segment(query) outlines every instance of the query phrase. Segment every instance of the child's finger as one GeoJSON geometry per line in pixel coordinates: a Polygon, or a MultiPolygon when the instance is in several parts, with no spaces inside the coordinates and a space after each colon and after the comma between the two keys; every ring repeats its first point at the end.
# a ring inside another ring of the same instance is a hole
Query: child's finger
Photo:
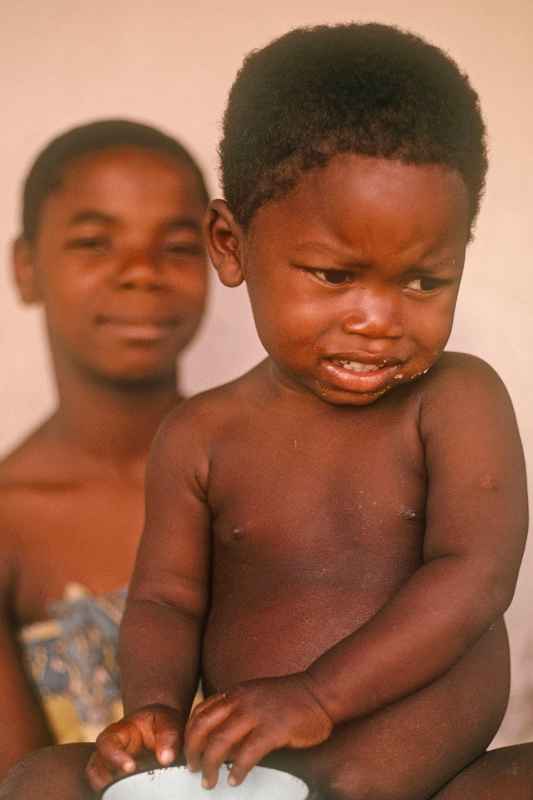
{"type": "Polygon", "coordinates": [[[189,723],[193,721],[198,715],[203,713],[211,707],[211,706],[227,699],[226,693],[217,693],[204,700],[196,705],[193,709],[190,715],[189,719],[189,723]]]}
{"type": "Polygon", "coordinates": [[[97,792],[99,792],[113,781],[115,777],[111,771],[106,766],[97,753],[93,753],[90,758],[85,770],[86,776],[92,789],[97,792]]]}
{"type": "Polygon", "coordinates": [[[96,741],[98,752],[105,763],[117,769],[123,770],[125,772],[133,772],[136,766],[135,761],[130,753],[138,753],[142,747],[142,743],[140,737],[138,743],[127,731],[117,732],[108,729],[99,735],[96,741]]]}
{"type": "Polygon", "coordinates": [[[194,772],[200,768],[201,757],[206,747],[208,738],[213,731],[226,720],[232,712],[232,705],[227,701],[213,704],[201,714],[197,714],[194,719],[190,719],[187,725],[185,735],[185,756],[189,768],[194,772]]]}
{"type": "Polygon", "coordinates": [[[283,746],[283,742],[277,742],[260,727],[251,731],[248,735],[233,753],[232,761],[233,761],[228,778],[228,783],[233,786],[239,785],[246,777],[249,771],[271,752],[283,746]]]}
{"type": "Polygon", "coordinates": [[[156,758],[162,766],[168,766],[177,759],[178,753],[181,748],[180,736],[180,732],[176,726],[175,721],[166,719],[159,716],[154,720],[154,747],[156,758]]]}
{"type": "Polygon", "coordinates": [[[207,741],[201,759],[201,763],[203,779],[201,784],[206,788],[213,788],[217,782],[220,767],[226,761],[230,760],[242,741],[250,732],[254,725],[254,721],[247,717],[230,716],[225,722],[220,725],[212,732],[207,741]]]}

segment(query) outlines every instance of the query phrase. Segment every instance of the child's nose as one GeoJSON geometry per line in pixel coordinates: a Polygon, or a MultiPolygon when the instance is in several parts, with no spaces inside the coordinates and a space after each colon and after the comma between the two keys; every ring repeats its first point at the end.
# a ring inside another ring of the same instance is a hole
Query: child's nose
{"type": "Polygon", "coordinates": [[[131,254],[124,258],[118,267],[116,276],[119,287],[127,289],[137,288],[148,289],[160,289],[164,284],[164,280],[161,268],[154,254],[146,251],[131,254]]]}
{"type": "Polygon", "coordinates": [[[358,293],[351,308],[346,313],[342,322],[343,332],[350,334],[357,334],[371,338],[401,338],[405,332],[400,304],[393,291],[385,291],[379,292],[368,290],[358,293]]]}

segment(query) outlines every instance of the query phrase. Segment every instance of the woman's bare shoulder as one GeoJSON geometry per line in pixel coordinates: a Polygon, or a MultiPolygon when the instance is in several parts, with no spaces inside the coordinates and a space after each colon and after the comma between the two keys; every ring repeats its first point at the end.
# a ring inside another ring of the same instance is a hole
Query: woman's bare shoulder
{"type": "Polygon", "coordinates": [[[49,435],[49,419],[21,440],[14,448],[0,459],[0,493],[5,493],[27,491],[50,479],[51,473],[51,465],[58,457],[57,447],[49,435]]]}

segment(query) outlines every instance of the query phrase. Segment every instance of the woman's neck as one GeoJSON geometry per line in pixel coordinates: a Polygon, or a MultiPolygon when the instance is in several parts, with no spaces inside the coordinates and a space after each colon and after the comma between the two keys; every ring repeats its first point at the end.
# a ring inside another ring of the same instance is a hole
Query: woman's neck
{"type": "Polygon", "coordinates": [[[158,383],[125,385],[106,381],[88,379],[84,380],[65,375],[57,376],[59,402],[57,410],[50,422],[49,432],[85,460],[120,469],[139,467],[143,469],[151,442],[163,418],[181,398],[177,385],[177,375],[175,374],[158,383]]]}

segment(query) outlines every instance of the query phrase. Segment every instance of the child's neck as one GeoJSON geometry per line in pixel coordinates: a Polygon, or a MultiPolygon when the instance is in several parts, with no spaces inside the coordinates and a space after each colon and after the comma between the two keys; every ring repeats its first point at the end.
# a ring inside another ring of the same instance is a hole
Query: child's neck
{"type": "Polygon", "coordinates": [[[72,375],[57,375],[59,401],[57,410],[50,422],[49,430],[56,440],[73,452],[79,453],[80,458],[88,464],[97,462],[111,470],[116,469],[134,474],[139,471],[144,472],[144,466],[152,440],[162,419],[181,398],[177,386],[177,374],[175,373],[156,385],[126,387],[107,382],[75,379],[72,375]]]}

